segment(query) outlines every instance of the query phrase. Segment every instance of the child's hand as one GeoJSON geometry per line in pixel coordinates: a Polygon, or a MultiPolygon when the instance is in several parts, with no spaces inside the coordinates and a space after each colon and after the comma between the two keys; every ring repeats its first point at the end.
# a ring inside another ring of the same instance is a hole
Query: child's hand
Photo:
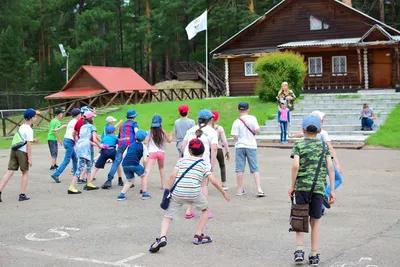
{"type": "Polygon", "coordinates": [[[291,187],[288,189],[288,193],[289,197],[293,197],[295,189],[293,188],[295,187],[291,187]]]}
{"type": "Polygon", "coordinates": [[[108,149],[109,147],[109,145],[105,144],[103,144],[102,147],[102,149],[108,149]]]}
{"type": "Polygon", "coordinates": [[[230,159],[229,152],[226,152],[225,156],[226,160],[230,161],[228,160],[230,159]]]}
{"type": "Polygon", "coordinates": [[[38,143],[41,141],[39,140],[41,139],[37,138],[33,140],[33,142],[38,143]]]}
{"type": "Polygon", "coordinates": [[[225,192],[224,191],[223,195],[226,201],[229,202],[230,202],[230,196],[225,192]]]}
{"type": "Polygon", "coordinates": [[[291,126],[291,123],[289,121],[288,125],[291,126]]]}
{"type": "Polygon", "coordinates": [[[277,127],[280,127],[280,124],[278,122],[277,127]]]}
{"type": "Polygon", "coordinates": [[[334,204],[336,200],[336,197],[335,192],[331,190],[329,198],[329,204],[334,204]]]}

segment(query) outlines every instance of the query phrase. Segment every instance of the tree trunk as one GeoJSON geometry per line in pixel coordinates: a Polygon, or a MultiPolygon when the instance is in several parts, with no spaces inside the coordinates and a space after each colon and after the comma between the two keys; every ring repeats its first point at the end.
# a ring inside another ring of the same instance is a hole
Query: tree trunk
{"type": "Polygon", "coordinates": [[[254,0],[248,0],[248,7],[250,11],[250,12],[254,14],[255,13],[254,0]]]}
{"type": "MultiPolygon", "coordinates": [[[[148,73],[149,83],[152,84],[153,84],[153,72],[152,55],[151,57],[152,49],[152,44],[151,39],[148,39],[148,40],[145,45],[146,55],[147,61],[146,59],[147,65],[146,70],[148,73]]],[[[145,0],[145,13],[148,20],[147,35],[150,36],[151,34],[151,22],[150,20],[151,16],[151,12],[149,2],[149,0],[145,0]]]]}
{"type": "Polygon", "coordinates": [[[121,0],[117,0],[118,2],[119,21],[119,25],[120,43],[120,48],[121,58],[121,62],[122,66],[124,64],[124,60],[123,39],[123,28],[122,19],[121,0]]]}
{"type": "Polygon", "coordinates": [[[84,0],[79,0],[79,14],[82,14],[84,5],[84,0]]]}
{"type": "MultiPolygon", "coordinates": [[[[189,23],[189,19],[187,11],[188,11],[188,0],[185,0],[184,2],[185,18],[185,28],[189,23]]],[[[190,43],[188,39],[186,37],[186,51],[187,49],[186,59],[189,63],[190,60],[190,43]]]]}
{"type": "Polygon", "coordinates": [[[381,22],[385,23],[385,6],[384,4],[385,0],[379,0],[379,5],[378,3],[379,9],[379,17],[381,22]]]}
{"type": "Polygon", "coordinates": [[[397,25],[396,20],[396,15],[395,0],[391,0],[391,13],[392,27],[395,28],[396,28],[397,25]]]}

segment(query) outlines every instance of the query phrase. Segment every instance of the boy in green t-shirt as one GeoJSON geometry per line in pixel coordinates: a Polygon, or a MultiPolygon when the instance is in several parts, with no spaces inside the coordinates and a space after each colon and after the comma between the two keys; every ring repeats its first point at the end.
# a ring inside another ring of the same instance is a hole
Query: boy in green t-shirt
{"type": "Polygon", "coordinates": [[[67,126],[66,125],[62,126],[61,125],[60,121],[63,117],[64,111],[58,108],[55,112],[55,117],[51,121],[49,127],[48,135],[47,139],[51,157],[51,164],[50,171],[55,171],[58,167],[56,163],[58,154],[58,143],[61,147],[63,143],[58,132],[67,126]]]}
{"type": "MultiPolygon", "coordinates": [[[[311,230],[311,248],[312,252],[309,256],[309,263],[314,266],[319,265],[320,261],[319,254],[317,253],[320,231],[320,219],[322,216],[322,212],[321,208],[325,191],[326,177],[326,168],[328,168],[330,186],[334,184],[334,170],[331,155],[326,143],[316,138],[321,129],[320,117],[314,116],[305,116],[302,122],[302,130],[305,138],[297,141],[294,145],[291,156],[294,160],[292,167],[292,181],[291,186],[288,191],[289,196],[294,196],[295,204],[309,204],[309,211],[311,230]],[[326,166],[323,158],[317,177],[316,173],[320,160],[322,156],[326,157],[326,166]],[[316,179],[314,190],[312,189],[315,177],[316,179]],[[323,146],[325,146],[325,154],[322,155],[323,151],[323,146]]],[[[304,261],[304,249],[303,244],[305,235],[301,232],[296,232],[296,236],[297,248],[294,254],[294,259],[296,263],[304,261]]],[[[333,204],[336,200],[334,187],[332,186],[329,199],[329,203],[333,204]]]]}

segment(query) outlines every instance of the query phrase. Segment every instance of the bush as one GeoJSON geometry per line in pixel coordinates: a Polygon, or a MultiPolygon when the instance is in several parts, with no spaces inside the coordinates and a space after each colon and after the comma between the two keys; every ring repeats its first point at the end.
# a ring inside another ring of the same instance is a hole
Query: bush
{"type": "Polygon", "coordinates": [[[307,67],[304,61],[304,57],[299,54],[291,52],[277,52],[268,54],[261,57],[256,61],[255,70],[260,78],[256,88],[256,92],[261,101],[275,101],[278,93],[281,87],[282,82],[286,81],[289,85],[289,89],[293,91],[298,97],[301,94],[307,67]]]}

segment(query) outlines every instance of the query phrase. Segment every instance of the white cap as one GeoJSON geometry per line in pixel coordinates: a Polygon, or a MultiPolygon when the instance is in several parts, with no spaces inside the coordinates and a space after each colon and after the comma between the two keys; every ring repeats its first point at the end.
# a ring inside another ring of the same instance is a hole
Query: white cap
{"type": "Polygon", "coordinates": [[[314,110],[311,114],[311,116],[316,116],[320,118],[322,120],[324,120],[324,118],[326,114],[318,110],[314,110]]]}
{"type": "Polygon", "coordinates": [[[117,119],[111,116],[109,116],[106,118],[106,122],[108,123],[112,122],[116,122],[117,120],[117,119]]]}

